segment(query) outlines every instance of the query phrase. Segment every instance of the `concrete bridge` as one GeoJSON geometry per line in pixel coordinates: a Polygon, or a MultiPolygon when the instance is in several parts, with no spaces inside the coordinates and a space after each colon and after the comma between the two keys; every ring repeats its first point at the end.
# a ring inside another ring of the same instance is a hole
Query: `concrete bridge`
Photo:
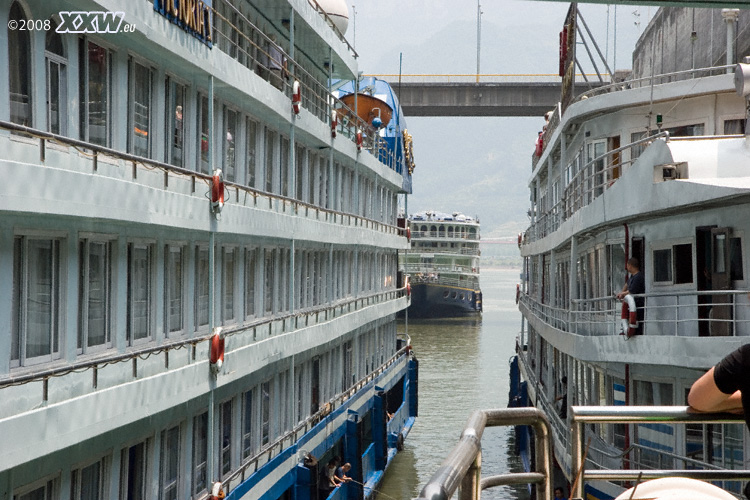
{"type": "MultiPolygon", "coordinates": [[[[402,107],[406,116],[510,116],[514,117],[525,116],[540,117],[555,107],[560,100],[561,92],[560,78],[556,75],[529,75],[402,75],[399,84],[399,75],[369,75],[388,81],[397,94],[402,107]]],[[[580,80],[576,84],[575,95],[599,85],[580,80]]],[[[596,75],[587,75],[590,81],[596,79],[596,75]]]]}

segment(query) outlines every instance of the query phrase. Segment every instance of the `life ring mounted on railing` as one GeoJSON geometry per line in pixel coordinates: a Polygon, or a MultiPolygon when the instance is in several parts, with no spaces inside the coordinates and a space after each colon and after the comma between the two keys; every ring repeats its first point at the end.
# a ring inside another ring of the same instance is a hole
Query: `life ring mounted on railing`
{"type": "Polygon", "coordinates": [[[216,327],[210,341],[210,355],[209,359],[211,368],[214,373],[220,371],[223,365],[225,349],[225,335],[221,327],[216,327]]]}
{"type": "Polygon", "coordinates": [[[356,136],[356,143],[357,151],[361,151],[363,144],[363,137],[362,130],[358,128],[357,127],[356,136]]]}
{"type": "Polygon", "coordinates": [[[300,110],[301,100],[301,87],[299,81],[295,80],[293,84],[292,91],[292,105],[294,114],[299,114],[300,110]]]}
{"type": "Polygon", "coordinates": [[[631,294],[627,294],[622,298],[621,323],[621,334],[625,334],[628,338],[635,335],[638,326],[637,312],[635,300],[631,294]]]}
{"type": "Polygon", "coordinates": [[[338,124],[338,114],[336,110],[335,109],[331,111],[330,123],[331,129],[331,137],[334,138],[336,137],[336,131],[338,124]]]}
{"type": "Polygon", "coordinates": [[[224,194],[225,192],[225,187],[223,179],[223,174],[221,169],[214,169],[213,174],[211,188],[211,208],[214,213],[220,213],[223,209],[225,198],[224,194]]]}

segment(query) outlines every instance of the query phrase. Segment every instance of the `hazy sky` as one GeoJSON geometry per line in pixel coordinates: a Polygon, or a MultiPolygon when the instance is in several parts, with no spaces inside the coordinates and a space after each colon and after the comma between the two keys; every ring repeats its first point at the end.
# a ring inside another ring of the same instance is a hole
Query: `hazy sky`
{"type": "MultiPolygon", "coordinates": [[[[430,209],[447,212],[459,211],[481,217],[483,235],[506,236],[526,228],[529,193],[527,185],[531,172],[530,159],[537,133],[543,122],[542,118],[407,118],[409,131],[414,137],[416,165],[413,194],[408,199],[408,213],[430,209]]],[[[348,0],[350,20],[346,36],[359,53],[359,69],[366,74],[397,74],[399,70],[399,54],[403,56],[402,73],[407,74],[475,74],[477,61],[477,2],[467,0],[348,0]]],[[[481,74],[550,74],[558,71],[558,35],[569,7],[569,3],[523,0],[484,0],[482,4],[481,47],[481,74]]],[[[607,54],[610,66],[614,63],[615,44],[617,48],[616,64],[619,69],[630,68],[632,48],[655,8],[627,6],[579,5],[579,9],[596,38],[602,52],[607,54]],[[615,9],[617,17],[617,36],[615,40],[615,9]]]]}

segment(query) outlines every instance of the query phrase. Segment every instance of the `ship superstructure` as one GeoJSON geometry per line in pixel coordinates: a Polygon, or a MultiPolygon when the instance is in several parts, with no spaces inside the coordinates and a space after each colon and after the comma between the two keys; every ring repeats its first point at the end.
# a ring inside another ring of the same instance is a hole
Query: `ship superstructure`
{"type": "MultiPolygon", "coordinates": [[[[522,380],[512,388],[512,405],[533,405],[543,410],[552,423],[555,457],[566,480],[572,483],[576,475],[570,463],[569,407],[581,405],[684,405],[692,382],[749,337],[748,302],[747,216],[750,211],[750,151],[745,133],[746,98],[737,93],[734,72],[747,69],[718,61],[714,46],[750,12],[663,7],[645,31],[634,54],[635,70],[629,77],[563,102],[554,109],[532,160],[530,227],[518,240],[524,262],[519,306],[525,320],[518,342],[518,371],[522,380]],[[616,298],[626,280],[626,262],[634,257],[645,279],[645,292],[624,303],[616,298]],[[695,32],[693,61],[681,57],[695,32]],[[710,40],[708,26],[721,26],[721,34],[710,40]],[[666,42],[666,33],[674,28],[677,42],[666,42]]],[[[665,424],[586,425],[589,468],[631,469],[745,468],[748,444],[743,427],[737,424],[690,425],[686,428],[665,424]]],[[[622,491],[621,485],[600,481],[586,484],[587,498],[612,498],[622,491]]],[[[564,28],[568,42],[575,44],[575,5],[564,28]]],[[[722,488],[739,494],[741,482],[722,482],[722,488]]],[[[737,39],[736,47],[748,47],[745,34],[737,39]]],[[[561,61],[563,71],[572,59],[561,61]]]]}
{"type": "Polygon", "coordinates": [[[482,312],[482,296],[479,284],[480,235],[478,219],[456,212],[451,214],[441,213],[430,210],[411,215],[408,219],[408,225],[411,242],[411,250],[401,255],[401,268],[408,277],[411,295],[409,314],[415,317],[432,317],[457,316],[482,312]]]}
{"type": "Polygon", "coordinates": [[[398,197],[411,182],[401,154],[332,94],[331,81],[357,78],[356,53],[316,1],[294,0],[259,4],[242,0],[65,1],[13,0],[0,5],[0,19],[8,36],[0,37],[0,97],[0,277],[0,321],[6,334],[0,340],[0,500],[164,499],[202,498],[222,491],[232,498],[368,498],[416,416],[416,363],[406,339],[397,339],[396,314],[409,305],[404,285],[397,283],[398,252],[409,248],[405,233],[396,225],[398,197]],[[352,484],[327,492],[321,472],[334,456],[351,463],[352,484]]]}

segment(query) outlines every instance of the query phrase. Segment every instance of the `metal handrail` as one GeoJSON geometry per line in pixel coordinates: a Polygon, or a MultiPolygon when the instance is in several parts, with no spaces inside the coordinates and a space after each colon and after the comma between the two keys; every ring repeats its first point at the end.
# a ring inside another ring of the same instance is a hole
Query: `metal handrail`
{"type": "MultiPolygon", "coordinates": [[[[540,409],[529,407],[487,410],[475,410],[469,418],[457,444],[423,488],[417,500],[449,500],[458,489],[458,500],[480,500],[481,490],[500,485],[525,484],[535,484],[538,500],[552,500],[552,467],[550,426],[546,416],[540,409]],[[535,471],[525,473],[507,473],[485,478],[481,478],[481,437],[486,426],[531,425],[534,429],[535,471]]],[[[708,470],[686,469],[654,470],[586,470],[584,460],[585,448],[584,441],[586,423],[634,423],[665,422],[686,424],[693,423],[719,424],[744,422],[744,416],[726,413],[700,413],[683,406],[572,406],[570,410],[572,433],[572,472],[580,476],[571,493],[574,498],[583,498],[585,481],[636,481],[668,477],[680,477],[704,480],[728,480],[733,481],[750,479],[750,470],[708,470]]]]}
{"type": "MultiPolygon", "coordinates": [[[[182,348],[211,340],[213,332],[204,335],[173,341],[169,341],[159,345],[130,350],[125,353],[110,355],[105,355],[81,362],[71,363],[17,375],[10,375],[0,379],[0,389],[40,380],[46,383],[49,379],[88,369],[98,369],[110,364],[133,360],[154,354],[182,348]]],[[[365,302],[373,298],[394,294],[396,299],[407,295],[406,287],[398,289],[393,289],[341,300],[302,312],[284,314],[261,318],[232,327],[223,328],[223,333],[227,336],[238,334],[264,325],[298,318],[315,316],[354,304],[358,310],[357,302],[365,302]]]]}
{"type": "Polygon", "coordinates": [[[251,457],[247,458],[245,462],[222,483],[227,491],[233,482],[246,480],[250,474],[257,472],[262,458],[267,455],[266,463],[271,460],[285,449],[284,443],[289,440],[289,447],[300,439],[300,433],[304,434],[310,431],[313,427],[354,395],[402,357],[408,355],[411,351],[411,343],[407,340],[407,345],[403,347],[376,369],[340,393],[321,405],[319,410],[299,423],[292,429],[278,437],[272,442],[264,446],[251,457]]]}
{"type": "MultiPolygon", "coordinates": [[[[103,154],[117,159],[158,168],[165,172],[200,179],[210,186],[212,175],[169,164],[159,161],[72,138],[2,120],[0,120],[0,129],[18,132],[39,139],[41,143],[51,140],[64,145],[91,151],[95,170],[97,167],[99,154],[103,154]]],[[[254,197],[265,196],[272,200],[276,200],[292,204],[296,207],[300,207],[318,211],[328,215],[352,218],[377,228],[384,228],[385,233],[404,235],[404,231],[395,225],[368,218],[352,213],[340,211],[322,207],[292,198],[276,194],[228,181],[224,181],[225,188],[245,192],[254,197]]],[[[45,146],[40,143],[40,147],[43,151],[45,146]]]]}
{"type": "Polygon", "coordinates": [[[544,413],[535,408],[509,408],[511,409],[475,410],[469,418],[457,444],[420,492],[418,500],[449,500],[460,487],[459,500],[478,500],[481,495],[481,490],[499,485],[522,484],[535,484],[538,499],[552,499],[552,462],[549,427],[549,423],[544,413]],[[527,473],[508,473],[481,479],[481,440],[485,427],[531,425],[535,432],[535,472],[527,473]]]}
{"type": "Polygon", "coordinates": [[[685,424],[690,423],[744,423],[744,416],[726,413],[699,413],[686,406],[608,406],[590,407],[572,406],[570,410],[572,431],[572,470],[581,472],[582,481],[577,483],[572,494],[578,497],[583,497],[584,480],[629,480],[652,479],[666,477],[681,477],[705,480],[750,480],[750,470],[697,470],[693,469],[651,470],[586,470],[583,459],[585,431],[584,423],[633,423],[664,422],[685,424]]]}

